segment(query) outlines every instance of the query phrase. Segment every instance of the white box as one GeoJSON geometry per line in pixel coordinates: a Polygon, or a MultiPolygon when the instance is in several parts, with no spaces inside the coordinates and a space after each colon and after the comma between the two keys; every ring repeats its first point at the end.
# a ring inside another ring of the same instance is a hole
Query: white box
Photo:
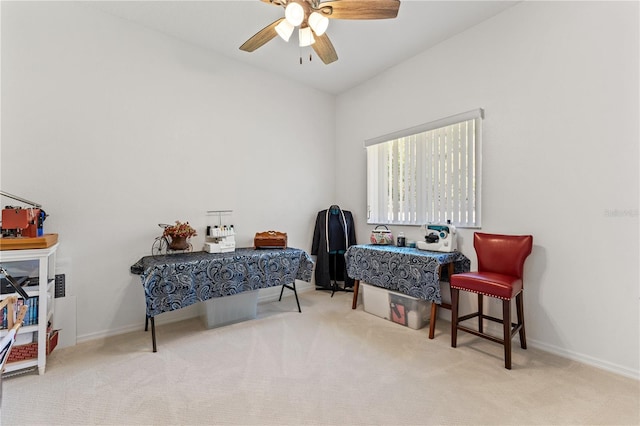
{"type": "Polygon", "coordinates": [[[361,282],[363,302],[365,312],[367,312],[382,318],[389,320],[391,317],[388,290],[361,282]]]}
{"type": "Polygon", "coordinates": [[[228,296],[212,298],[204,302],[206,307],[205,324],[208,328],[214,328],[256,318],[257,312],[258,290],[253,290],[228,296]]]}
{"type": "Polygon", "coordinates": [[[413,329],[419,329],[425,326],[429,322],[431,302],[416,298],[397,292],[374,286],[369,284],[362,283],[363,295],[364,311],[402,325],[407,326],[413,329]]]}

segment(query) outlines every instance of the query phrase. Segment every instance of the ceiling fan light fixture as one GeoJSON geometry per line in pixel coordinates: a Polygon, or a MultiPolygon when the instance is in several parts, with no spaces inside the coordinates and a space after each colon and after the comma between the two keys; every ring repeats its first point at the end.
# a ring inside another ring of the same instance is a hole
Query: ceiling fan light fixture
{"type": "Polygon", "coordinates": [[[275,29],[277,33],[284,41],[288,42],[294,30],[294,26],[293,26],[285,19],[280,22],[275,28],[275,29]]]}
{"type": "Polygon", "coordinates": [[[329,19],[317,12],[312,12],[308,19],[309,24],[317,36],[323,35],[326,31],[329,23],[329,19]]]}
{"type": "MultiPolygon", "coordinates": [[[[257,32],[240,46],[240,50],[247,52],[253,52],[278,36],[278,35],[288,42],[294,29],[299,28],[299,45],[304,48],[313,44],[313,50],[325,65],[335,62],[338,58],[336,51],[326,32],[328,25],[328,19],[353,20],[391,19],[397,17],[401,1],[397,0],[261,0],[261,1],[278,7],[281,14],[284,7],[284,17],[280,17],[257,32]]],[[[302,48],[299,56],[302,57],[302,48]]]]}
{"type": "Polygon", "coordinates": [[[299,4],[292,1],[286,6],[285,11],[285,17],[288,22],[294,27],[299,25],[303,22],[304,18],[304,11],[303,7],[299,4]]]}
{"type": "Polygon", "coordinates": [[[310,27],[299,28],[299,45],[300,47],[304,47],[312,45],[315,41],[310,27]]]}

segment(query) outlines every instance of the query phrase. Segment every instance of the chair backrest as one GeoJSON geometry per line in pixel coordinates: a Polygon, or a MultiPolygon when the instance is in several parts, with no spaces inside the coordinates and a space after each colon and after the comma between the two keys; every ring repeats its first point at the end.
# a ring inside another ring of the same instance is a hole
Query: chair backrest
{"type": "Polygon", "coordinates": [[[474,235],[474,246],[478,260],[478,272],[493,272],[516,277],[521,279],[523,275],[524,262],[531,252],[533,239],[532,235],[511,235],[489,234],[476,232],[474,235]]]}

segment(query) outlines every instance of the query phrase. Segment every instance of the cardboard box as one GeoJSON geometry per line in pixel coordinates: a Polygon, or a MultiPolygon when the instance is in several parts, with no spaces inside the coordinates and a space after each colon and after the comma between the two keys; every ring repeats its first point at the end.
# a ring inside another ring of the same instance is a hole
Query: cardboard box
{"type": "Polygon", "coordinates": [[[378,287],[362,282],[364,311],[377,316],[414,329],[419,329],[425,326],[429,322],[431,302],[416,298],[397,292],[378,287]]]}

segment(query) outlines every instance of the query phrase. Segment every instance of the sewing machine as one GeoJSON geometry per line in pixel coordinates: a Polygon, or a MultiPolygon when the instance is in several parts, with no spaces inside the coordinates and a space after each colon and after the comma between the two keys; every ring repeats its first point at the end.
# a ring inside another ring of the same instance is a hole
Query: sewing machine
{"type": "Polygon", "coordinates": [[[425,241],[418,241],[416,245],[418,249],[423,250],[445,252],[452,252],[457,250],[457,235],[455,226],[448,224],[445,225],[441,224],[427,224],[423,226],[425,233],[425,241]]]}

